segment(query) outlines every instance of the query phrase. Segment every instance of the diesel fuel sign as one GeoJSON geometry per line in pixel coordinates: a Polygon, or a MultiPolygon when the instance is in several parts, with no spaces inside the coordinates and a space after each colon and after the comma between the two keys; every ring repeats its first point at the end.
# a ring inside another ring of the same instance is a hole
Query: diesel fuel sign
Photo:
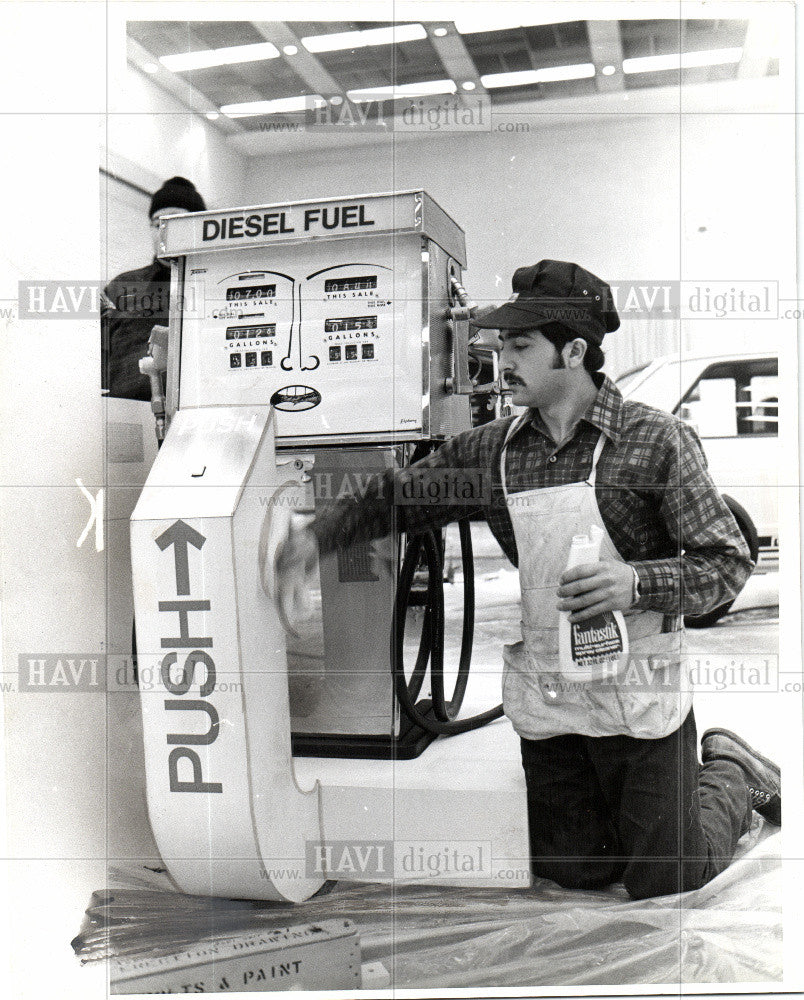
{"type": "Polygon", "coordinates": [[[314,238],[369,234],[403,230],[418,231],[422,224],[422,204],[417,192],[412,192],[407,196],[374,196],[368,199],[331,199],[323,201],[267,206],[263,208],[196,213],[171,219],[169,226],[163,227],[159,255],[169,257],[185,252],[190,248],[224,249],[230,247],[254,244],[260,245],[314,238]]]}
{"type": "MultiPolygon", "coordinates": [[[[291,218],[292,212],[288,209],[261,213],[239,214],[203,220],[202,228],[202,241],[243,239],[296,233],[298,229],[291,218]]],[[[342,229],[364,229],[375,226],[374,220],[368,217],[366,204],[312,206],[301,211],[301,232],[308,235],[320,235],[342,229]]]]}

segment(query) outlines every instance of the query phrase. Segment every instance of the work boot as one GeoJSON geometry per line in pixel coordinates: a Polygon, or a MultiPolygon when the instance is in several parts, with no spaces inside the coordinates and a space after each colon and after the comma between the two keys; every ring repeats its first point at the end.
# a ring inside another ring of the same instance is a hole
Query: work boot
{"type": "Polygon", "coordinates": [[[781,775],[780,768],[770,760],[761,755],[737,735],[727,729],[708,729],[702,736],[702,759],[704,763],[718,759],[731,761],[739,766],[743,772],[750,795],[753,809],[774,825],[781,826],[781,775]]]}

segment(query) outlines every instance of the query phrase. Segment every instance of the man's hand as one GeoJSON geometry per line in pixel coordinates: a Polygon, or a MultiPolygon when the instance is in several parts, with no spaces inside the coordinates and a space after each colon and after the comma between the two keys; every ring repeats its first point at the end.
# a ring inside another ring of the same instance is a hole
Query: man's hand
{"type": "Polygon", "coordinates": [[[572,612],[569,617],[570,622],[579,622],[587,620],[602,612],[615,610],[624,611],[630,608],[633,602],[634,576],[631,566],[625,562],[603,561],[595,563],[581,565],[563,572],[557,594],[559,598],[558,610],[572,612]]]}
{"type": "Polygon", "coordinates": [[[296,622],[309,616],[310,610],[309,585],[309,577],[315,568],[318,558],[318,544],[314,533],[308,528],[306,519],[294,514],[291,518],[287,537],[279,546],[275,557],[276,581],[276,605],[282,623],[286,630],[298,637],[299,633],[294,626],[296,622]]]}

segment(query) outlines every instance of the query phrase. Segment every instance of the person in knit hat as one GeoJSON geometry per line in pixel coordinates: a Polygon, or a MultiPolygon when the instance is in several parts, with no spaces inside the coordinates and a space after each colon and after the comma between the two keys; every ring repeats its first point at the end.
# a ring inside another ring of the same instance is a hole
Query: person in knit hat
{"type": "Polygon", "coordinates": [[[207,209],[204,200],[191,181],[180,175],[167,180],[152,196],[149,209],[154,255],[150,265],[119,274],[107,286],[101,312],[102,342],[102,387],[107,396],[148,401],[151,395],[149,379],[139,372],[139,360],[147,354],[149,336],[154,325],[168,325],[170,269],[156,258],[160,218],[167,215],[203,211],[207,209]]]}

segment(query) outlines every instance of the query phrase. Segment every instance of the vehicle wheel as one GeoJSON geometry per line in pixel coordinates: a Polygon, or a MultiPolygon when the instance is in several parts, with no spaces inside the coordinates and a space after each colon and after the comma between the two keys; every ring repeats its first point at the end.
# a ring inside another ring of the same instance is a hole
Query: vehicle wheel
{"type": "MultiPolygon", "coordinates": [[[[750,517],[743,507],[727,495],[723,495],[723,499],[735,518],[749,549],[752,561],[757,562],[759,546],[757,531],[750,517]]],[[[683,619],[687,628],[707,628],[712,626],[728,612],[737,597],[708,612],[697,616],[688,615],[683,619]]]]}

